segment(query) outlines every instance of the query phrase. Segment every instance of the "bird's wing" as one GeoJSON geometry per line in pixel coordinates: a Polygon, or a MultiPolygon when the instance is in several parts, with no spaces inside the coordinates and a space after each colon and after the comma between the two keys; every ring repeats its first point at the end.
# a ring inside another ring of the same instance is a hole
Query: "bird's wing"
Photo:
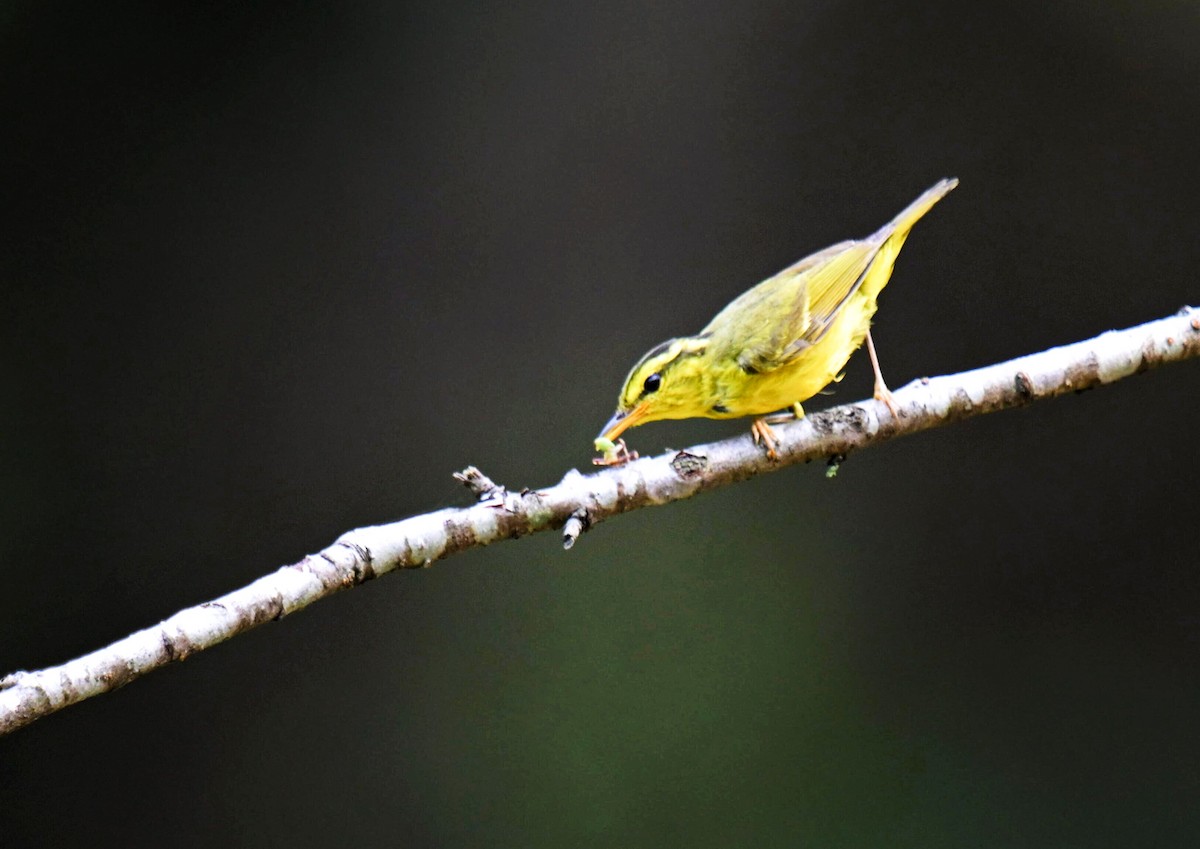
{"type": "Polygon", "coordinates": [[[718,315],[703,332],[728,344],[740,367],[749,373],[769,372],[791,362],[805,350],[820,341],[847,301],[860,286],[864,275],[881,244],[874,239],[839,243],[804,259],[743,294],[718,315]],[[746,317],[761,316],[758,327],[744,327],[746,317]],[[733,339],[735,320],[744,325],[736,330],[741,338],[733,339]]]}

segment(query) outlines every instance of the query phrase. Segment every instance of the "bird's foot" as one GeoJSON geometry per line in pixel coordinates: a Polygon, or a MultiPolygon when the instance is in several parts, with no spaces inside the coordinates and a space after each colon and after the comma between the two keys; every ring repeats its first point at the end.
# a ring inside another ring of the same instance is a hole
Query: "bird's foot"
{"type": "Polygon", "coordinates": [[[751,429],[752,437],[756,445],[762,444],[765,448],[768,458],[772,460],[778,460],[779,456],[777,451],[778,443],[778,438],[765,417],[756,419],[752,422],[751,429]]]}
{"type": "Polygon", "coordinates": [[[893,394],[882,381],[877,381],[875,386],[873,395],[874,399],[883,402],[889,410],[894,418],[898,419],[900,416],[899,408],[896,402],[893,394]]]}

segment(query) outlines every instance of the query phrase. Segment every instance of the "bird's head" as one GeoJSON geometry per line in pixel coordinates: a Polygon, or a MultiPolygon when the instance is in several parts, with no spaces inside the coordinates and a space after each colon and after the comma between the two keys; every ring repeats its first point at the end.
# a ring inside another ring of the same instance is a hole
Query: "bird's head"
{"type": "Polygon", "coordinates": [[[642,357],[629,373],[619,397],[617,410],[599,435],[602,439],[614,440],[627,429],[649,421],[687,418],[704,415],[707,409],[705,402],[709,394],[706,361],[707,339],[703,336],[672,339],[654,347],[642,357]]]}

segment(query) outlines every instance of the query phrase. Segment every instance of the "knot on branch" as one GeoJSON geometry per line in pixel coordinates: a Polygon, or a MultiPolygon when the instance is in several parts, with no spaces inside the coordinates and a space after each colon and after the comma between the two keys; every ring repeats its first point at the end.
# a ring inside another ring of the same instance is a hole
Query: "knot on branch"
{"type": "Polygon", "coordinates": [[[1034,397],[1033,382],[1029,374],[1024,371],[1018,371],[1014,378],[1014,386],[1015,390],[1022,400],[1030,400],[1034,397]]]}
{"type": "Polygon", "coordinates": [[[691,480],[704,474],[708,467],[709,460],[706,456],[689,452],[681,449],[672,459],[670,463],[672,469],[682,480],[691,480]]]}

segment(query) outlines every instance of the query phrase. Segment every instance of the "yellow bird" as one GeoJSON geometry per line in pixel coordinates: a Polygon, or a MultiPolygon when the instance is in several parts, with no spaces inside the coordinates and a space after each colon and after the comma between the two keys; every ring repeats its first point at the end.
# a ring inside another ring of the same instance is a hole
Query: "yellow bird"
{"type": "Polygon", "coordinates": [[[753,416],[752,435],[775,459],[777,440],[764,415],[791,407],[788,416],[803,417],[802,403],[839,377],[850,355],[866,340],[875,375],[874,395],[896,415],[896,407],[880,371],[869,329],[879,294],[892,274],[894,261],[913,225],[959,182],[955,179],[944,179],[929,189],[880,230],[865,239],[844,241],[810,255],[742,294],[717,314],[698,335],[666,340],[646,353],[631,370],[620,394],[616,411],[595,442],[607,462],[622,462],[631,456],[615,449],[612,441],[629,428],[654,420],[702,417],[719,419],[753,416]]]}

